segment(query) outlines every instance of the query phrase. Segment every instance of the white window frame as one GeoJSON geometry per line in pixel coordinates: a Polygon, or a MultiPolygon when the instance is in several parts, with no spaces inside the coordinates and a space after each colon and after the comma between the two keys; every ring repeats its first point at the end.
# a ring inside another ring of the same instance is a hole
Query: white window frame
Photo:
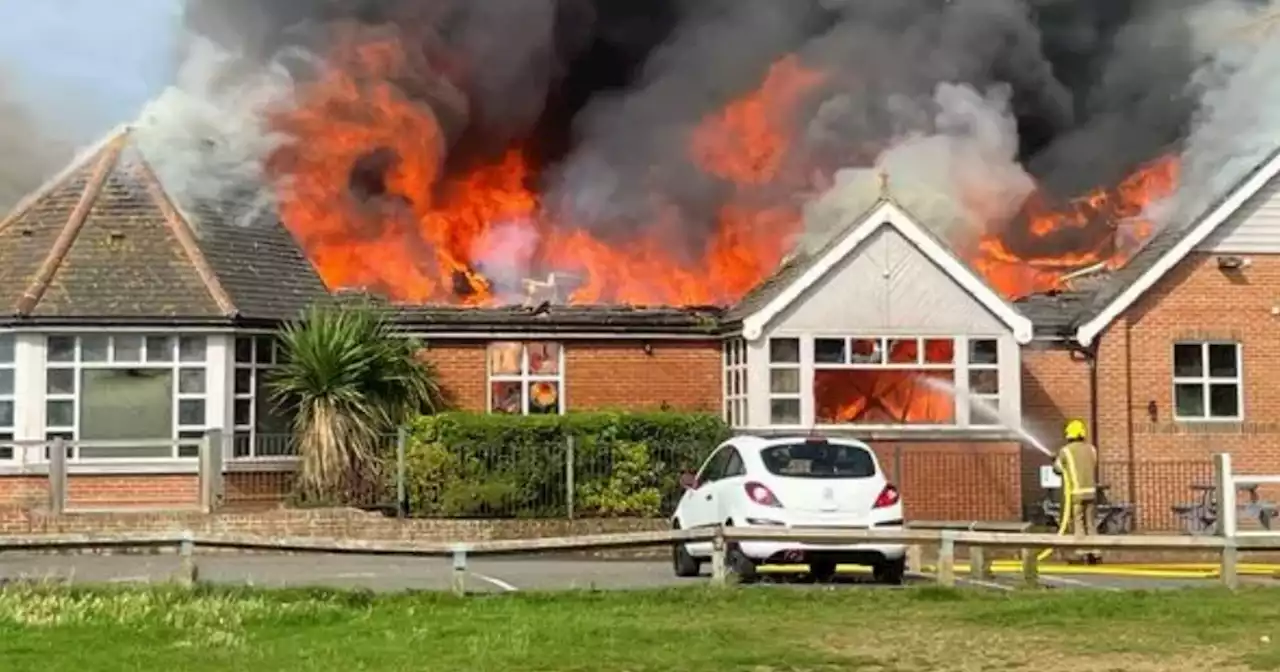
{"type": "Polygon", "coordinates": [[[0,403],[7,403],[10,407],[11,423],[6,425],[0,425],[0,463],[17,461],[20,452],[16,446],[4,442],[16,439],[17,409],[17,398],[16,394],[17,376],[17,337],[15,333],[10,331],[0,332],[0,341],[7,342],[7,350],[13,355],[7,359],[0,359],[0,371],[8,372],[11,382],[11,388],[7,393],[0,389],[0,403]]]}
{"type": "Polygon", "coordinates": [[[531,384],[539,382],[552,382],[557,385],[558,395],[558,415],[564,415],[567,411],[567,398],[565,386],[565,347],[563,342],[542,340],[499,340],[486,343],[485,356],[486,381],[485,388],[485,405],[486,413],[493,413],[493,384],[500,382],[519,382],[521,386],[521,415],[529,416],[530,400],[529,388],[531,384]],[[491,350],[497,344],[517,343],[521,345],[519,374],[493,374],[491,350]],[[534,374],[530,372],[528,346],[532,343],[547,343],[557,346],[557,369],[555,374],[534,374]]]}
{"type": "MultiPolygon", "coordinates": [[[[964,371],[966,389],[970,400],[969,409],[966,409],[968,426],[978,428],[995,428],[1003,426],[1001,419],[1003,417],[1002,398],[1005,392],[1003,377],[1001,373],[1002,357],[999,337],[977,337],[957,338],[957,386],[960,385],[959,377],[960,371],[964,371]],[[975,393],[972,387],[974,372],[991,372],[995,374],[996,384],[996,392],[991,394],[975,393]],[[991,343],[995,349],[996,357],[994,363],[974,363],[973,356],[975,343],[991,343]],[[975,422],[972,401],[984,402],[996,410],[997,417],[984,422],[981,417],[975,422]],[[963,364],[959,361],[962,342],[964,355],[963,364]]],[[[957,409],[957,418],[959,418],[960,409],[957,409]]]]}
{"type": "Polygon", "coordinates": [[[810,381],[808,396],[812,398],[812,378],[804,376],[804,358],[805,338],[800,336],[778,335],[768,338],[765,342],[767,370],[766,380],[768,400],[767,411],[767,425],[774,427],[799,427],[804,425],[806,378],[810,381]],[[796,424],[774,423],[773,405],[775,401],[795,401],[798,409],[796,424]],[[795,371],[799,382],[795,393],[781,392],[774,392],[772,381],[774,371],[795,371]],[[774,362],[772,341],[795,341],[797,346],[797,360],[793,362],[774,362]]]}
{"type": "MultiPolygon", "coordinates": [[[[172,426],[170,440],[175,441],[169,457],[130,457],[88,458],[95,462],[194,460],[198,457],[198,448],[177,445],[180,440],[194,441],[203,438],[211,425],[209,395],[212,384],[209,365],[210,345],[207,335],[148,332],[126,333],[106,333],[65,332],[47,334],[44,339],[45,355],[41,386],[43,406],[45,440],[60,437],[74,443],[80,440],[80,422],[82,373],[88,370],[135,369],[168,370],[172,378],[173,392],[171,400],[172,426]],[[54,370],[70,370],[72,374],[72,391],[68,393],[50,393],[49,388],[49,373],[54,370]],[[106,343],[106,360],[84,361],[82,341],[86,338],[103,338],[106,343]],[[68,425],[51,425],[48,411],[50,402],[71,402],[72,423],[68,425]],[[181,388],[182,370],[201,370],[204,376],[204,391],[200,393],[182,393],[181,388]],[[199,401],[203,404],[204,420],[202,424],[183,424],[181,416],[182,401],[199,401]],[[116,342],[118,338],[140,339],[139,360],[119,359],[116,354],[116,342]],[[54,361],[49,356],[53,339],[73,339],[72,359],[64,361],[54,361]],[[203,356],[202,360],[182,360],[182,341],[197,339],[202,343],[203,356]],[[156,338],[166,339],[169,351],[168,360],[148,360],[149,349],[156,338]]],[[[68,454],[69,459],[81,462],[81,447],[73,443],[68,454]]],[[[139,441],[164,440],[140,436],[139,441]]]]}
{"type": "Polygon", "coordinates": [[[729,427],[747,427],[748,399],[748,347],[744,338],[729,338],[723,342],[723,387],[724,391],[723,416],[729,427]]]}
{"type": "Polygon", "coordinates": [[[260,438],[257,426],[259,403],[269,403],[269,400],[258,400],[259,378],[266,375],[280,364],[281,343],[275,333],[263,332],[236,333],[232,339],[230,357],[233,369],[231,384],[232,397],[231,420],[233,431],[228,459],[236,461],[272,461],[297,459],[296,451],[291,434],[281,435],[286,444],[288,452],[281,454],[259,455],[260,438]],[[238,374],[248,370],[249,380],[248,392],[240,392],[236,386],[238,374]],[[239,344],[242,340],[250,343],[249,362],[239,362],[239,344]],[[247,424],[238,422],[237,406],[247,402],[249,411],[247,424]],[[266,362],[259,362],[260,345],[265,342],[270,344],[270,352],[266,362]],[[242,437],[247,437],[247,448],[245,454],[237,454],[242,437]]]}
{"type": "Polygon", "coordinates": [[[1171,369],[1173,373],[1171,388],[1171,404],[1175,421],[1186,423],[1233,423],[1242,421],[1244,414],[1243,357],[1242,343],[1234,341],[1218,340],[1197,341],[1187,340],[1175,340],[1171,350],[1171,369]],[[1212,385],[1234,385],[1237,396],[1237,413],[1233,416],[1213,416],[1211,407],[1210,392],[1212,385]],[[1177,402],[1177,389],[1179,385],[1201,385],[1203,397],[1204,416],[1184,416],[1180,414],[1177,402]],[[1210,374],[1210,365],[1209,354],[1211,346],[1229,346],[1234,348],[1236,375],[1232,377],[1215,377],[1210,374]],[[1177,376],[1176,352],[1179,346],[1199,346],[1201,350],[1201,376],[1177,376]]]}
{"type": "MultiPolygon", "coordinates": [[[[959,351],[968,346],[962,337],[938,335],[834,335],[815,334],[808,337],[812,340],[815,356],[812,365],[815,374],[820,371],[938,371],[952,373],[952,387],[958,386],[960,376],[965,370],[959,361],[959,351]],[[820,363],[816,359],[818,340],[844,340],[844,363],[820,363]],[[925,341],[950,341],[952,345],[952,361],[948,363],[929,363],[925,361],[925,341]],[[917,344],[915,362],[889,362],[890,343],[900,341],[913,341],[917,344]],[[880,362],[853,362],[853,344],[860,341],[875,341],[880,358],[880,362]]],[[[908,428],[952,428],[961,426],[959,394],[953,397],[953,422],[926,424],[918,423],[887,424],[883,423],[821,423],[816,416],[816,384],[810,386],[809,395],[814,396],[815,416],[814,421],[817,426],[847,428],[882,427],[886,426],[908,428]]]]}

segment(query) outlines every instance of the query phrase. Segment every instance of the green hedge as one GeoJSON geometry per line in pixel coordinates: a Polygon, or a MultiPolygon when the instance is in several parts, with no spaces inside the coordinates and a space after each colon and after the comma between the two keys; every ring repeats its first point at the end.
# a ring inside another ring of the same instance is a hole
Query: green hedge
{"type": "Polygon", "coordinates": [[[715,446],[729,435],[725,424],[715,415],[660,412],[648,413],[612,413],[602,412],[547,416],[516,416],[464,413],[452,413],[423,417],[414,423],[406,453],[406,481],[411,515],[429,517],[504,517],[559,518],[568,515],[568,446],[573,443],[574,515],[581,517],[643,517],[667,515],[680,496],[679,477],[684,469],[695,469],[715,446]]]}

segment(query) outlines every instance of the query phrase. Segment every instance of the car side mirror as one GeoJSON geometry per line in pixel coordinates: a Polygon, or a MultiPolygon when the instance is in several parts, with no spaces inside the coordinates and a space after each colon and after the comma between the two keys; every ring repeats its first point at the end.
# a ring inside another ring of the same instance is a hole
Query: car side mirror
{"type": "Polygon", "coordinates": [[[696,490],[698,486],[698,481],[697,476],[693,473],[685,471],[680,478],[680,484],[683,489],[688,490],[696,490]]]}

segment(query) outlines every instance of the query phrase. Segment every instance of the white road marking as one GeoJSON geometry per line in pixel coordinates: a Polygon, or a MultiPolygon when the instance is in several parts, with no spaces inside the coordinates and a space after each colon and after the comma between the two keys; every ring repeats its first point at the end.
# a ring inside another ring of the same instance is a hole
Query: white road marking
{"type": "Polygon", "coordinates": [[[1014,587],[992,582],[967,578],[958,578],[956,579],[961,582],[991,589],[1006,591],[1013,591],[1014,587]]]}
{"type": "Polygon", "coordinates": [[[1093,584],[1075,579],[1058,576],[1045,576],[1041,575],[1040,580],[1046,583],[1079,587],[1116,592],[1120,590],[1119,588],[1093,584]]]}
{"type": "Polygon", "coordinates": [[[342,578],[346,579],[353,578],[376,578],[378,574],[370,572],[349,572],[347,573],[340,573],[335,575],[335,578],[342,578]]]}
{"type": "Polygon", "coordinates": [[[511,584],[500,579],[475,572],[470,572],[471,576],[491,584],[506,592],[517,592],[518,588],[511,584]]]}

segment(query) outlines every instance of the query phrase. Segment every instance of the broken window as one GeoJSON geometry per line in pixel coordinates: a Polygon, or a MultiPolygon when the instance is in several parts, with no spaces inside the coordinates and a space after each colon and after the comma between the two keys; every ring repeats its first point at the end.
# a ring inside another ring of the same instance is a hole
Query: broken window
{"type": "MultiPolygon", "coordinates": [[[[955,382],[955,340],[950,338],[857,337],[847,339],[815,338],[813,373],[814,419],[817,424],[906,425],[952,425],[956,423],[955,382]]],[[[795,385],[799,383],[797,370],[795,385]]]]}
{"type": "Polygon", "coordinates": [[[513,414],[558,414],[563,412],[563,349],[560,343],[537,341],[533,342],[493,342],[488,347],[489,411],[494,413],[513,414]]]}

